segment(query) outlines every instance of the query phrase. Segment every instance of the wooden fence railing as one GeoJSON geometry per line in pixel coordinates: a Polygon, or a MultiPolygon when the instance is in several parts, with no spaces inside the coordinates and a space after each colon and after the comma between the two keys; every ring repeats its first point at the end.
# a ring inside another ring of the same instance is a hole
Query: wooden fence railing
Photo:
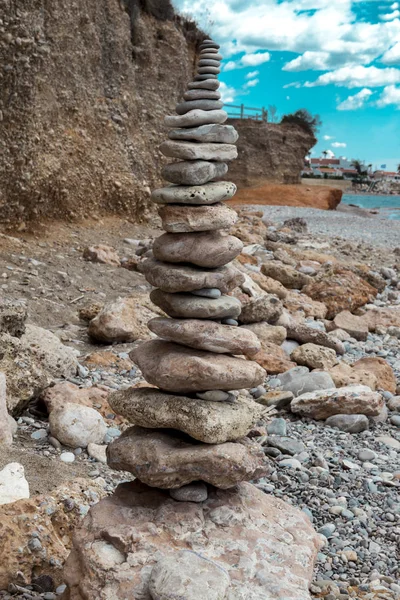
{"type": "Polygon", "coordinates": [[[264,107],[260,108],[255,108],[247,107],[242,104],[238,105],[225,104],[223,109],[227,109],[228,114],[229,118],[244,119],[250,119],[268,122],[268,111],[264,107]],[[235,109],[233,111],[229,109],[235,109]]]}

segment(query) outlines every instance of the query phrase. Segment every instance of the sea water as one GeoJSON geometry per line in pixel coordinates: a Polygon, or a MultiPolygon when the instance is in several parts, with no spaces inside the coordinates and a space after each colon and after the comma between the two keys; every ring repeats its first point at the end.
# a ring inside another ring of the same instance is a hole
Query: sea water
{"type": "Polygon", "coordinates": [[[381,216],[393,220],[393,219],[400,220],[400,196],[396,195],[379,195],[357,194],[344,194],[342,198],[342,203],[347,204],[353,204],[365,209],[379,209],[381,216]]]}

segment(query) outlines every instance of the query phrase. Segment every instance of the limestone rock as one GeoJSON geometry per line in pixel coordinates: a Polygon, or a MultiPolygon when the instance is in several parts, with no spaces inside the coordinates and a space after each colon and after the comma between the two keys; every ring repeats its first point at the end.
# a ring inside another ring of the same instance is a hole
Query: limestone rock
{"type": "Polygon", "coordinates": [[[261,266],[261,273],[278,281],[287,288],[296,289],[301,289],[311,281],[311,277],[302,273],[291,266],[275,260],[273,261],[266,261],[261,266]]]}
{"type": "Polygon", "coordinates": [[[380,357],[367,357],[356,361],[353,365],[353,369],[363,371],[367,371],[375,375],[377,379],[377,388],[395,394],[396,392],[397,383],[395,375],[392,368],[387,361],[380,357]]]}
{"type": "Polygon", "coordinates": [[[260,343],[255,333],[238,327],[234,327],[217,323],[212,321],[191,319],[172,319],[156,318],[149,321],[148,326],[151,331],[163,339],[197,349],[212,352],[251,356],[260,350],[260,343]]]}
{"type": "Polygon", "coordinates": [[[243,282],[244,277],[240,271],[235,268],[232,264],[225,265],[211,270],[206,270],[195,266],[171,264],[159,261],[153,258],[149,258],[143,262],[142,268],[147,281],[153,286],[158,288],[167,293],[185,292],[189,292],[206,288],[218,288],[221,292],[226,293],[232,290],[243,282]]]}
{"type": "MultiPolygon", "coordinates": [[[[176,106],[176,111],[178,115],[183,115],[193,110],[199,110],[210,111],[222,109],[223,105],[223,102],[214,100],[200,99],[202,100],[198,100],[186,101],[181,103],[176,106]]],[[[210,68],[204,72],[214,74],[213,67],[209,67],[210,68]]]]}
{"type": "Polygon", "coordinates": [[[329,373],[321,371],[314,371],[308,374],[308,368],[306,373],[301,372],[297,373],[296,370],[302,367],[297,367],[285,373],[285,376],[293,375],[286,379],[282,376],[280,377],[282,384],[283,390],[292,392],[295,397],[308,393],[320,390],[332,389],[335,388],[336,382],[331,376],[330,371],[329,373]]]}
{"type": "Polygon", "coordinates": [[[268,374],[279,374],[285,372],[295,366],[295,363],[290,361],[281,347],[272,343],[264,342],[262,350],[252,356],[252,359],[265,369],[268,374]]]}
{"type": "Polygon", "coordinates": [[[248,273],[253,280],[253,281],[257,283],[261,289],[267,292],[267,293],[276,295],[280,299],[284,299],[288,294],[288,290],[279,282],[258,272],[251,271],[248,273]]]}
{"type": "Polygon", "coordinates": [[[129,297],[127,298],[119,298],[113,302],[107,303],[96,317],[90,322],[88,330],[89,335],[96,340],[106,343],[121,342],[130,342],[139,339],[145,339],[149,337],[146,325],[148,319],[154,317],[156,314],[146,307],[135,297],[129,297]]]}
{"type": "MultiPolygon", "coordinates": [[[[70,589],[66,600],[98,600],[102,595],[117,600],[149,597],[148,586],[152,570],[163,557],[175,557],[179,551],[192,551],[216,564],[230,575],[231,583],[227,594],[213,597],[218,599],[297,600],[309,600],[310,596],[308,588],[313,577],[313,564],[321,542],[305,513],[273,496],[265,494],[250,484],[242,483],[233,490],[225,491],[210,489],[208,499],[202,504],[175,502],[165,491],[148,488],[136,481],[120,485],[114,494],[93,507],[74,536],[74,548],[66,564],[64,578],[70,589]],[[157,523],[157,552],[154,551],[154,532],[151,523],[157,523]],[[140,554],[142,559],[133,563],[128,558],[140,554]]],[[[197,589],[203,599],[214,588],[201,583],[197,589]]],[[[203,570],[196,568],[197,578],[203,570]]],[[[186,592],[179,597],[189,598],[186,592]]]]}
{"type": "Polygon", "coordinates": [[[89,442],[87,446],[87,450],[88,454],[91,458],[93,458],[98,462],[105,464],[107,463],[106,452],[106,445],[97,444],[92,442],[89,442]]]}
{"type": "Polygon", "coordinates": [[[241,252],[243,245],[239,239],[233,236],[227,235],[218,231],[207,232],[164,234],[156,239],[153,248],[154,257],[159,260],[172,263],[187,262],[201,267],[212,268],[219,267],[228,263],[236,257],[241,252]]]}
{"type": "MultiPolygon", "coordinates": [[[[200,142],[208,142],[217,143],[234,144],[238,138],[238,134],[234,127],[230,125],[209,124],[196,127],[171,130],[168,134],[170,139],[181,140],[192,140],[200,142]]],[[[204,92],[204,90],[197,90],[199,91],[204,92]]]]}
{"type": "Polygon", "coordinates": [[[297,315],[304,317],[313,317],[316,319],[325,319],[328,312],[328,308],[324,303],[314,300],[302,292],[291,290],[287,290],[287,293],[283,303],[286,309],[293,315],[297,315]]]}
{"type": "Polygon", "coordinates": [[[113,393],[110,397],[110,404],[115,412],[127,418],[130,422],[145,428],[156,429],[177,429],[204,443],[217,444],[238,439],[247,435],[250,430],[261,414],[261,407],[253,401],[243,397],[237,399],[235,403],[216,402],[167,394],[155,388],[130,388],[113,393]]]}
{"type": "Polygon", "coordinates": [[[382,307],[371,306],[363,316],[364,321],[366,322],[370,331],[374,332],[380,328],[387,328],[392,326],[396,327],[400,327],[400,307],[395,305],[396,306],[382,307]]]}
{"type": "Polygon", "coordinates": [[[72,535],[82,518],[82,514],[86,514],[91,504],[99,501],[106,493],[103,487],[93,481],[86,479],[75,479],[42,495],[33,496],[0,506],[0,542],[2,550],[2,558],[0,566],[0,589],[5,591],[10,583],[30,582],[35,578],[42,575],[51,576],[56,586],[62,583],[62,567],[69,553],[72,542],[72,535]],[[33,553],[29,546],[34,532],[38,533],[42,548],[33,553]]]}
{"type": "Polygon", "coordinates": [[[307,343],[295,349],[291,354],[291,359],[299,365],[307,366],[312,369],[321,369],[325,370],[334,366],[337,362],[336,352],[332,349],[323,347],[312,343],[307,343]]]}
{"type": "Polygon", "coordinates": [[[182,186],[172,185],[164,188],[160,188],[152,192],[151,197],[154,202],[161,204],[178,204],[201,205],[210,205],[230,199],[236,194],[236,185],[230,182],[222,181],[210,182],[200,186],[182,186]]]}
{"type": "Polygon", "coordinates": [[[102,417],[99,412],[92,408],[72,403],[68,403],[63,406],[56,408],[50,412],[49,423],[51,435],[57,439],[64,445],[74,448],[86,448],[89,443],[93,443],[98,444],[103,442],[107,429],[102,417]]]}
{"type": "Polygon", "coordinates": [[[286,330],[284,327],[271,325],[265,321],[254,323],[240,326],[241,329],[246,329],[253,332],[257,337],[261,344],[261,349],[265,349],[264,344],[274,343],[279,346],[283,343],[286,338],[286,330]]]}
{"type": "Polygon", "coordinates": [[[117,266],[120,266],[120,260],[118,255],[114,248],[104,244],[100,244],[100,245],[88,247],[84,250],[83,254],[83,258],[88,261],[117,266]]]}
{"type": "Polygon", "coordinates": [[[325,425],[331,427],[335,427],[342,431],[349,433],[359,433],[369,428],[369,420],[365,415],[361,414],[338,414],[330,417],[325,421],[325,425]]]}
{"type": "Polygon", "coordinates": [[[325,274],[308,284],[302,291],[315,300],[323,302],[328,308],[327,318],[332,319],[338,314],[345,310],[352,312],[358,308],[373,300],[377,294],[377,290],[354,273],[346,269],[340,268],[331,273],[325,274]]]}
{"type": "Polygon", "coordinates": [[[152,302],[170,316],[175,318],[212,319],[237,318],[241,310],[241,302],[232,296],[222,296],[216,299],[211,299],[189,294],[173,294],[165,293],[160,290],[153,290],[150,295],[152,302]]]}
{"type": "Polygon", "coordinates": [[[213,179],[224,176],[228,170],[226,163],[222,162],[211,162],[203,160],[193,160],[191,161],[183,161],[165,165],[162,170],[162,175],[164,179],[173,183],[181,185],[201,185],[213,180],[213,179]]]}
{"type": "Polygon", "coordinates": [[[310,343],[333,349],[338,354],[344,354],[345,350],[344,346],[340,341],[330,336],[323,331],[308,326],[305,324],[292,323],[286,327],[287,331],[287,337],[303,344],[310,343]]]}
{"type": "Polygon", "coordinates": [[[368,336],[368,326],[364,319],[353,314],[348,311],[343,311],[336,315],[333,321],[335,328],[344,330],[350,334],[354,339],[361,341],[366,341],[368,336]]]}
{"type": "Polygon", "coordinates": [[[367,386],[374,391],[377,389],[377,378],[375,374],[367,369],[353,369],[352,366],[342,361],[328,370],[330,375],[335,383],[336,387],[342,387],[352,385],[362,385],[367,386]]]}
{"type": "Polygon", "coordinates": [[[247,324],[261,322],[275,323],[281,314],[283,309],[281,301],[276,296],[267,294],[263,294],[262,296],[251,298],[243,307],[239,319],[242,324],[247,324]]]}
{"type": "Polygon", "coordinates": [[[189,348],[173,343],[160,340],[154,340],[140,344],[139,348],[132,350],[130,356],[139,367],[148,382],[166,391],[182,393],[195,392],[219,389],[228,391],[236,389],[251,388],[263,383],[265,372],[257,363],[234,357],[189,348]]]}
{"type": "Polygon", "coordinates": [[[222,110],[209,110],[207,111],[199,109],[195,109],[190,111],[183,115],[165,116],[164,122],[167,127],[179,128],[182,127],[186,128],[196,127],[201,125],[218,124],[224,123],[228,119],[228,114],[222,110]]]}
{"type": "Polygon", "coordinates": [[[210,143],[200,143],[182,140],[182,141],[169,140],[164,142],[160,145],[160,150],[164,156],[185,160],[189,160],[194,161],[199,160],[223,162],[232,160],[237,158],[237,150],[236,146],[232,144],[210,143]]]}
{"type": "Polygon", "coordinates": [[[192,551],[181,550],[168,556],[163,556],[152,569],[149,582],[149,590],[153,600],[173,600],[179,597],[189,600],[199,600],[200,596],[205,600],[216,600],[226,598],[227,589],[230,585],[230,579],[228,573],[219,564],[192,551]]]}
{"type": "Polygon", "coordinates": [[[9,300],[1,297],[0,302],[0,333],[6,333],[12,336],[19,337],[25,332],[25,324],[27,317],[27,308],[25,303],[21,301],[9,300]]]}
{"type": "Polygon", "coordinates": [[[214,445],[200,443],[178,432],[166,432],[135,427],[131,427],[107,447],[108,465],[113,469],[131,472],[145,484],[163,489],[177,488],[199,479],[224,490],[234,486],[241,481],[260,477],[266,474],[268,469],[264,455],[259,446],[247,438],[243,438],[240,442],[230,442],[214,445]]]}
{"type": "Polygon", "coordinates": [[[287,407],[291,402],[294,396],[292,392],[289,392],[277,390],[271,390],[256,399],[256,402],[264,406],[273,407],[277,408],[279,410],[287,407]]]}
{"type": "MultiPolygon", "coordinates": [[[[0,505],[9,504],[19,500],[29,498],[30,495],[28,482],[25,477],[23,464],[15,463],[8,463],[0,472],[0,505]]],[[[1,526],[4,526],[3,521],[1,526]]],[[[3,550],[4,552],[4,546],[2,546],[3,550]]]]}
{"type": "Polygon", "coordinates": [[[54,381],[54,377],[43,365],[39,355],[31,348],[22,343],[21,339],[5,334],[0,334],[0,344],[2,351],[2,356],[0,360],[0,371],[5,374],[7,382],[7,406],[9,411],[13,414],[18,414],[29,402],[33,397],[37,396],[54,381]]]}
{"type": "Polygon", "coordinates": [[[21,338],[21,343],[24,348],[28,349],[36,356],[42,367],[54,378],[67,378],[75,375],[78,366],[77,353],[74,349],[63,344],[56,335],[50,331],[34,325],[27,324],[25,332],[21,338]]]}
{"type": "Polygon", "coordinates": [[[165,231],[172,233],[180,233],[202,231],[210,231],[230,228],[236,221],[238,217],[236,212],[227,206],[218,203],[210,206],[183,206],[167,205],[159,208],[159,214],[162,220],[162,226],[165,231]]]}
{"type": "Polygon", "coordinates": [[[368,387],[359,385],[332,389],[321,390],[300,395],[291,402],[291,411],[301,415],[318,420],[325,419],[331,416],[339,414],[362,414],[368,416],[377,416],[381,411],[384,405],[384,399],[379,393],[371,391],[368,387]]]}
{"type": "Polygon", "coordinates": [[[10,445],[12,444],[13,438],[11,427],[10,418],[8,412],[7,406],[6,383],[6,378],[4,374],[0,372],[0,447],[10,445]]]}

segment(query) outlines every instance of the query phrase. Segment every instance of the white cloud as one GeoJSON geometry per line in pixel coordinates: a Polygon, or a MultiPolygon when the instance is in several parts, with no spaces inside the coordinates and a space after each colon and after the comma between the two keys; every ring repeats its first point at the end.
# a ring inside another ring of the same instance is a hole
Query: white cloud
{"type": "Polygon", "coordinates": [[[263,52],[261,53],[254,53],[244,54],[239,60],[235,61],[230,61],[224,65],[224,71],[226,71],[248,67],[254,67],[269,61],[270,59],[270,52],[263,52]]]}
{"type": "Polygon", "coordinates": [[[244,88],[249,88],[257,86],[259,82],[259,79],[256,78],[248,81],[244,84],[244,88]]]}
{"type": "Polygon", "coordinates": [[[339,86],[350,88],[367,86],[372,87],[378,87],[400,82],[400,70],[393,68],[379,68],[372,66],[366,67],[360,65],[355,67],[344,67],[325,73],[312,82],[306,82],[304,85],[308,87],[322,86],[332,84],[339,86]]]}
{"type": "Polygon", "coordinates": [[[362,108],[372,94],[373,92],[366,87],[359,92],[352,96],[350,96],[345,100],[338,104],[337,109],[340,110],[356,110],[362,108]]]}
{"type": "Polygon", "coordinates": [[[391,13],[384,14],[380,15],[380,19],[386,21],[392,21],[400,16],[400,11],[398,10],[396,10],[391,13]]]}
{"type": "Polygon", "coordinates": [[[400,42],[396,42],[398,43],[396,44],[386,51],[382,57],[381,60],[384,64],[393,65],[400,64],[400,42]]]}
{"type": "Polygon", "coordinates": [[[250,72],[245,75],[246,79],[251,79],[257,77],[258,74],[259,76],[259,71],[257,70],[250,72]]]}
{"type": "Polygon", "coordinates": [[[391,105],[395,105],[400,110],[400,88],[393,85],[385,87],[381,95],[376,104],[378,107],[382,108],[391,105]]]}
{"type": "Polygon", "coordinates": [[[331,150],[327,150],[326,152],[326,156],[327,158],[331,158],[335,157],[334,151],[333,153],[331,150]]]}
{"type": "Polygon", "coordinates": [[[364,19],[356,19],[352,0],[295,0],[230,0],[217,0],[213,3],[211,12],[212,24],[205,8],[203,0],[173,0],[178,9],[197,18],[206,30],[210,30],[217,41],[222,44],[222,52],[233,62],[237,62],[236,56],[244,52],[249,56],[258,55],[260,51],[289,51],[300,55],[285,66],[287,71],[297,71],[303,68],[322,69],[335,69],[351,65],[365,65],[380,57],[400,39],[400,20],[393,17],[393,13],[399,8],[396,1],[382,10],[392,15],[392,20],[375,23],[368,22],[364,19]]]}
{"type": "Polygon", "coordinates": [[[220,85],[219,91],[221,94],[221,98],[224,103],[233,103],[238,93],[240,93],[231,86],[229,86],[223,82],[221,82],[220,85]]]}
{"type": "Polygon", "coordinates": [[[334,139],[334,136],[324,135],[323,138],[326,141],[333,139],[334,139]]]}
{"type": "Polygon", "coordinates": [[[345,148],[347,147],[347,143],[338,142],[334,142],[330,145],[334,148],[345,148]]]}

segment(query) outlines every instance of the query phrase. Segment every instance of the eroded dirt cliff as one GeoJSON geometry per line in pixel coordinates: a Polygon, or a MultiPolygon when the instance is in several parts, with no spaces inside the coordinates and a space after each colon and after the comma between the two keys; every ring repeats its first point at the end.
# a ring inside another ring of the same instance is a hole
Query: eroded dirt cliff
{"type": "Polygon", "coordinates": [[[204,36],[196,27],[176,16],[167,0],[0,0],[0,222],[23,224],[31,219],[89,217],[104,212],[116,212],[140,219],[146,211],[150,187],[154,188],[159,181],[161,155],[156,148],[162,139],[163,116],[174,107],[193,71],[197,43],[204,36]]]}
{"type": "Polygon", "coordinates": [[[304,164],[304,158],[316,142],[314,136],[297,125],[265,123],[261,121],[230,119],[230,123],[235,126],[239,133],[238,148],[238,159],[230,163],[229,178],[241,188],[261,185],[266,182],[290,184],[300,183],[300,174],[304,164]]]}

